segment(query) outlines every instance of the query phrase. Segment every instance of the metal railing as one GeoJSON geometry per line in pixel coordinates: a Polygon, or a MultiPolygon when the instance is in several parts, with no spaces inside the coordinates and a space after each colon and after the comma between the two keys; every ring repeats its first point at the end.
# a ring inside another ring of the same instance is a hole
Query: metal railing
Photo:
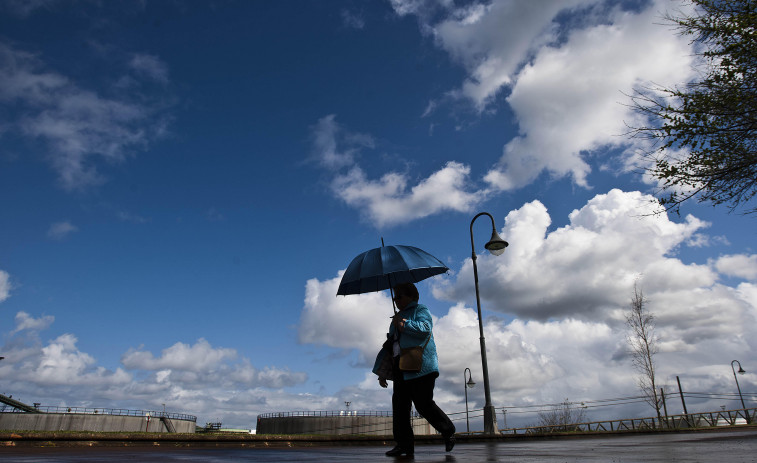
{"type": "Polygon", "coordinates": [[[653,417],[598,421],[581,423],[544,426],[534,426],[522,428],[512,428],[500,430],[502,434],[544,434],[560,432],[605,432],[683,429],[724,426],[732,426],[750,423],[754,423],[757,416],[757,408],[750,409],[740,409],[725,411],[683,414],[664,417],[660,419],[653,417]]]}
{"type": "MultiPolygon", "coordinates": [[[[192,415],[149,410],[137,410],[110,408],[71,407],[51,406],[38,406],[34,409],[41,413],[79,414],[107,415],[124,416],[148,416],[158,418],[164,418],[191,421],[196,422],[197,417],[192,415]]],[[[0,407],[0,413],[9,413],[18,411],[14,406],[7,406],[5,407],[0,407]]]]}
{"type": "MultiPolygon", "coordinates": [[[[348,410],[343,410],[341,411],[301,411],[279,412],[264,413],[257,416],[258,420],[262,419],[271,418],[296,417],[340,417],[344,416],[367,417],[392,417],[392,411],[370,411],[348,410]]],[[[413,411],[412,414],[413,417],[421,417],[417,412],[413,411]]]]}

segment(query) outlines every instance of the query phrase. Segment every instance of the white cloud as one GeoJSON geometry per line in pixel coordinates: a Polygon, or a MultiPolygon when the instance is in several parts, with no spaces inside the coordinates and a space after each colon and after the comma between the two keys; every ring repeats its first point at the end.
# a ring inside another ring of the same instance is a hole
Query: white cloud
{"type": "Polygon", "coordinates": [[[10,291],[12,287],[10,280],[10,275],[6,272],[0,269],[0,303],[7,299],[10,295],[10,291]]]}
{"type": "Polygon", "coordinates": [[[650,82],[666,86],[686,82],[692,75],[692,58],[687,38],[671,34],[669,29],[658,24],[661,5],[657,4],[638,14],[625,12],[617,13],[611,25],[598,25],[571,32],[566,43],[541,47],[533,61],[519,72],[508,101],[518,120],[521,135],[507,143],[499,163],[487,174],[486,180],[492,185],[505,191],[530,184],[544,169],[556,178],[571,176],[576,184],[586,187],[590,168],[586,160],[587,155],[602,148],[628,146],[631,140],[622,136],[637,117],[625,102],[636,86],[650,82]]]}
{"type": "MultiPolygon", "coordinates": [[[[478,259],[482,298],[489,309],[530,319],[547,320],[553,317],[577,317],[607,320],[616,319],[612,309],[625,306],[634,281],[640,275],[644,277],[645,292],[684,287],[710,286],[716,282],[716,275],[706,266],[683,263],[671,255],[691,236],[707,224],[689,215],[683,223],[674,223],[663,214],[651,214],[655,207],[651,197],[635,192],[612,191],[596,196],[583,207],[570,213],[570,225],[548,232],[551,220],[545,207],[536,200],[508,214],[502,235],[511,245],[500,258],[485,254],[478,259]]],[[[471,293],[473,280],[471,261],[466,259],[454,283],[437,289],[436,295],[451,300],[466,300],[471,293]]]]}
{"type": "Polygon", "coordinates": [[[410,181],[407,175],[395,172],[387,173],[377,180],[367,179],[364,172],[359,168],[353,168],[346,174],[337,176],[333,181],[332,186],[333,193],[347,204],[359,210],[364,217],[379,227],[395,225],[447,211],[469,212],[484,198],[484,192],[467,191],[467,182],[471,167],[455,162],[448,162],[444,167],[412,186],[407,186],[410,181]]]}
{"type": "MultiPolygon", "coordinates": [[[[413,220],[446,211],[469,212],[494,191],[523,188],[545,171],[555,178],[570,177],[577,185],[588,188],[591,169],[587,158],[602,149],[617,148],[623,153],[620,165],[627,170],[638,168],[643,159],[638,156],[641,141],[622,136],[639,116],[625,103],[634,89],[649,82],[664,86],[685,82],[692,77],[692,53],[687,39],[660,25],[660,14],[674,4],[667,0],[652,2],[639,11],[622,9],[615,3],[596,0],[538,2],[476,2],[456,9],[450,2],[402,1],[391,2],[398,15],[417,15],[423,30],[433,34],[439,46],[469,72],[461,88],[449,93],[470,101],[481,111],[492,106],[498,92],[504,88],[512,88],[507,100],[517,119],[520,134],[504,145],[502,157],[483,177],[491,189],[471,188],[470,166],[453,161],[424,179],[413,180],[406,173],[391,171],[376,179],[369,178],[356,160],[356,153],[367,146],[341,141],[347,132],[336,124],[333,115],[323,118],[314,129],[314,144],[320,164],[333,170],[346,169],[335,176],[331,184],[335,195],[362,213],[364,218],[380,227],[413,220]],[[445,16],[440,20],[433,19],[439,11],[445,16]]],[[[706,244],[701,235],[690,238],[692,243],[706,244]]],[[[431,101],[424,117],[439,104],[431,101]]]]}
{"type": "MultiPolygon", "coordinates": [[[[522,2],[497,0],[489,2],[474,2],[455,8],[446,1],[444,5],[422,1],[394,1],[396,14],[418,16],[423,31],[433,35],[439,47],[465,68],[467,75],[459,88],[449,91],[446,96],[471,102],[479,112],[495,110],[496,96],[510,89],[507,101],[517,120],[520,134],[505,145],[500,159],[484,177],[492,188],[502,190],[522,189],[545,171],[555,178],[570,177],[579,186],[588,187],[589,164],[588,156],[602,149],[620,148],[624,158],[621,163],[624,169],[635,170],[649,162],[638,156],[638,149],[645,151],[644,141],[623,136],[639,117],[629,106],[629,95],[640,85],[670,86],[686,82],[693,77],[692,63],[693,55],[687,38],[660,24],[662,14],[669,9],[681,9],[679,2],[658,0],[647,3],[638,10],[623,10],[618,2],[597,0],[522,2]]],[[[432,101],[423,116],[440,106],[432,101]]],[[[644,181],[655,183],[646,175],[644,181]]]]}
{"type": "Polygon", "coordinates": [[[169,369],[191,371],[195,372],[205,370],[210,366],[236,357],[237,353],[234,349],[214,348],[204,339],[200,339],[192,346],[179,342],[163,350],[161,356],[157,358],[150,352],[139,350],[131,350],[124,355],[121,360],[125,367],[132,369],[153,370],[169,369]]]}
{"type": "Polygon", "coordinates": [[[487,3],[476,2],[453,11],[448,18],[432,26],[433,32],[438,43],[455,60],[463,64],[468,72],[468,76],[460,89],[451,92],[455,95],[469,99],[480,112],[492,102],[497,93],[504,87],[510,85],[516,72],[525,62],[536,47],[553,40],[554,18],[562,11],[598,3],[598,0],[555,0],[535,2],[516,2],[500,0],[487,3]]]}
{"type": "Polygon", "coordinates": [[[16,328],[10,333],[13,334],[24,330],[35,331],[41,331],[47,329],[54,321],[54,316],[43,316],[39,318],[35,318],[26,312],[21,311],[16,314],[15,318],[16,328]]]}
{"type": "Polygon", "coordinates": [[[385,174],[377,180],[369,179],[357,160],[357,155],[362,149],[375,148],[375,142],[370,135],[350,132],[336,123],[334,114],[320,119],[312,129],[313,146],[316,161],[332,175],[330,185],[333,195],[360,211],[363,217],[378,227],[390,226],[447,211],[470,212],[485,196],[485,192],[472,190],[468,185],[469,181],[470,167],[454,161],[446,163],[441,169],[412,185],[413,179],[406,174],[394,171],[385,174]]]}
{"type": "Polygon", "coordinates": [[[390,321],[389,317],[393,314],[393,303],[385,292],[381,292],[344,296],[335,296],[342,277],[343,271],[337,277],[322,282],[314,278],[307,281],[304,305],[298,327],[298,340],[302,343],[318,344],[340,349],[357,349],[364,361],[372,363],[378,350],[375,346],[383,344],[390,321]]]}
{"type": "MultiPolygon", "coordinates": [[[[144,148],[165,131],[165,121],[158,117],[153,109],[131,96],[111,98],[81,87],[59,73],[46,69],[44,63],[36,56],[0,42],[0,102],[17,104],[23,116],[7,123],[9,127],[28,137],[43,141],[49,147],[47,158],[55,171],[63,188],[69,190],[77,190],[100,184],[105,180],[97,165],[98,161],[119,162],[135,150],[144,148]]],[[[150,69],[144,60],[140,60],[143,73],[150,69]]],[[[156,68],[152,68],[152,78],[156,78],[156,68]]]]}
{"type": "MultiPolygon", "coordinates": [[[[676,224],[665,215],[649,215],[656,206],[645,194],[614,190],[597,196],[570,214],[570,224],[551,230],[552,219],[543,205],[535,200],[508,214],[501,235],[511,243],[504,255],[495,257],[483,252],[478,259],[488,363],[493,401],[496,407],[561,402],[567,398],[578,401],[640,395],[625,341],[624,313],[628,309],[635,280],[639,279],[661,338],[657,360],[659,384],[671,393],[677,390],[675,379],[679,374],[687,390],[731,392],[727,374],[731,357],[754,357],[757,343],[751,334],[757,327],[757,288],[749,282],[733,288],[719,283],[715,267],[730,272],[752,265],[751,255],[746,260],[729,258],[705,265],[683,262],[676,254],[694,234],[702,233],[707,224],[691,216],[676,224]]],[[[469,391],[470,406],[479,408],[484,404],[477,314],[471,305],[475,304],[471,260],[466,258],[452,280],[430,279],[437,300],[423,301],[432,311],[441,374],[437,381],[436,400],[446,411],[464,410],[462,371],[471,367],[477,386],[469,391]]],[[[341,275],[328,281],[309,280],[299,328],[301,341],[359,352],[363,369],[369,370],[386,333],[390,302],[383,293],[334,298],[341,275]]],[[[641,401],[623,408],[600,408],[590,411],[590,417],[653,416],[652,409],[641,401]]],[[[374,375],[367,374],[357,387],[341,390],[360,401],[386,401],[376,386],[374,375]]],[[[699,402],[699,410],[718,410],[723,401],[699,402]]],[[[508,423],[533,424],[537,419],[515,416],[508,416],[508,423]]],[[[739,379],[753,385],[757,376],[739,379]]]]}
{"type": "Polygon", "coordinates": [[[177,343],[163,350],[158,357],[142,349],[131,349],[122,356],[123,368],[109,369],[98,365],[98,358],[79,349],[77,337],[69,332],[45,342],[41,341],[40,332],[51,327],[53,316],[35,318],[23,311],[16,315],[16,328],[4,336],[6,342],[0,349],[5,358],[0,364],[4,391],[14,391],[14,397],[28,403],[39,402],[44,405],[79,406],[162,410],[162,403],[171,411],[199,416],[198,422],[222,420],[226,426],[254,428],[256,416],[260,413],[285,410],[336,409],[340,403],[335,397],[287,392],[284,388],[300,385],[307,380],[307,374],[284,367],[268,366],[258,369],[246,358],[238,359],[235,349],[212,346],[202,338],[192,345],[177,343]]]}
{"type": "Polygon", "coordinates": [[[715,268],[721,273],[727,275],[754,281],[757,280],[757,254],[750,255],[731,255],[719,257],[715,262],[715,268]]]}
{"type": "Polygon", "coordinates": [[[47,235],[50,239],[57,240],[61,240],[65,238],[72,233],[78,231],[78,227],[72,224],[68,221],[64,221],[60,222],[52,223],[48,230],[47,235]]]}

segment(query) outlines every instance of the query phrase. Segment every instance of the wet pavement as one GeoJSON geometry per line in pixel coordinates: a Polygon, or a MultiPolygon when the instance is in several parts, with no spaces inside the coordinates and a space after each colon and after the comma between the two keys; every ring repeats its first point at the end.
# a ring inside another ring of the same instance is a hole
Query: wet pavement
{"type": "Polygon", "coordinates": [[[427,445],[416,447],[415,459],[386,457],[384,453],[390,447],[364,446],[276,449],[191,449],[102,447],[98,448],[0,448],[0,461],[5,463],[26,462],[161,462],[300,462],[358,462],[362,463],[403,461],[426,462],[516,462],[520,463],[609,462],[625,463],[680,462],[757,463],[757,430],[751,430],[710,433],[672,433],[603,437],[500,441],[488,443],[459,443],[451,453],[445,453],[443,446],[427,445]]]}

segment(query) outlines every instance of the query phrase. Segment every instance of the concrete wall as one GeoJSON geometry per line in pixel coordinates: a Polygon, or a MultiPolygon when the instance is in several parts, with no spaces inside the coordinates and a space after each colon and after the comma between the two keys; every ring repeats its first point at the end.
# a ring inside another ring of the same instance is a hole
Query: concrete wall
{"type": "MultiPolygon", "coordinates": [[[[256,434],[314,434],[337,435],[392,435],[392,416],[284,416],[282,417],[274,417],[260,418],[257,423],[256,434]]],[[[436,434],[436,432],[424,418],[412,418],[413,430],[416,435],[425,435],[436,434]]]]}
{"type": "MultiPolygon", "coordinates": [[[[148,421],[146,416],[131,416],[61,413],[5,413],[0,413],[0,430],[70,431],[123,432],[168,432],[165,422],[159,417],[150,417],[148,421]]],[[[187,420],[170,419],[177,433],[194,433],[196,422],[187,420]]]]}

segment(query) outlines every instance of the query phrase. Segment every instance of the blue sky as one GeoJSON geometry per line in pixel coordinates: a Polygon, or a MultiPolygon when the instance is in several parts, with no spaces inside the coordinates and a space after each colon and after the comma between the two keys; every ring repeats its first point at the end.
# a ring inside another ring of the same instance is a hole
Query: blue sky
{"type": "MultiPolygon", "coordinates": [[[[389,410],[391,393],[380,388],[369,370],[392,313],[388,294],[335,297],[340,273],[358,253],[385,243],[419,246],[448,263],[450,273],[420,284],[422,298],[434,315],[441,372],[435,397],[447,412],[464,411],[461,373],[468,366],[482,385],[470,250],[469,221],[480,211],[489,211],[510,248],[498,259],[482,251],[491,230],[482,218],[474,226],[495,407],[639,395],[624,339],[623,315],[638,281],[658,321],[658,380],[673,392],[677,375],[690,391],[734,392],[730,361],[738,358],[753,373],[757,308],[757,255],[753,249],[754,219],[696,203],[686,204],[680,216],[654,213],[655,181],[643,175],[645,142],[624,135],[637,120],[626,95],[644,84],[676,85],[694,77],[693,46],[660,22],[662,13],[686,7],[679,2],[587,0],[462,2],[421,0],[301,2],[112,2],[41,0],[0,4],[0,261],[0,391],[30,403],[171,410],[250,429],[261,412],[341,409],[345,400],[358,410],[389,410]]],[[[611,413],[651,416],[649,406],[637,404],[611,413]]],[[[712,400],[701,409],[736,408],[736,400],[712,400]]],[[[753,391],[757,375],[740,376],[742,390],[753,391]]],[[[483,405],[483,389],[470,390],[471,406],[483,405]]]]}

